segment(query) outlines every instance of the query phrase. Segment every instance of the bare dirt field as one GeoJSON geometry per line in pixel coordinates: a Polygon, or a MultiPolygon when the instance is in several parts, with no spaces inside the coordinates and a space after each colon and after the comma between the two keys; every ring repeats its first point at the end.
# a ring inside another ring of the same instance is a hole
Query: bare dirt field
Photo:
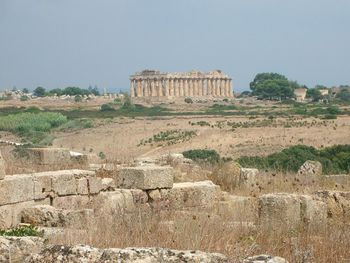
{"type": "Polygon", "coordinates": [[[333,120],[322,120],[314,118],[280,118],[272,120],[265,118],[249,119],[245,117],[234,116],[234,117],[187,116],[185,117],[143,118],[117,118],[101,121],[92,128],[66,133],[61,132],[55,134],[56,138],[53,143],[53,147],[65,147],[69,149],[86,153],[91,152],[98,153],[102,152],[110,159],[131,159],[137,157],[152,157],[167,153],[180,152],[191,149],[197,149],[208,148],[217,150],[221,155],[235,158],[245,155],[265,155],[275,152],[292,145],[303,144],[319,148],[339,144],[350,144],[350,117],[346,116],[333,120]],[[147,140],[155,135],[169,130],[196,131],[196,136],[184,141],[180,141],[170,145],[166,140],[139,145],[142,140],[147,140]]]}

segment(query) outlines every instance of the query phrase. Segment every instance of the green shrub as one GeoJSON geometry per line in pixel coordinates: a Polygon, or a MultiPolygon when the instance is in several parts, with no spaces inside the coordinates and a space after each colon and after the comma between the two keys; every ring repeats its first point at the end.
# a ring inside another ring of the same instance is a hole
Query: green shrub
{"type": "Polygon", "coordinates": [[[188,97],[184,99],[185,103],[192,104],[193,102],[194,101],[190,98],[188,97]]]}
{"type": "Polygon", "coordinates": [[[31,226],[23,226],[8,230],[0,230],[0,236],[13,236],[17,237],[34,236],[43,236],[43,232],[39,231],[37,227],[33,226],[29,225],[31,226]]]}
{"type": "Polygon", "coordinates": [[[215,162],[219,162],[221,158],[220,159],[220,155],[214,150],[202,149],[194,149],[196,150],[191,150],[183,152],[184,157],[196,161],[205,161],[214,163],[215,162]]]}
{"type": "Polygon", "coordinates": [[[265,157],[256,156],[250,157],[244,156],[239,158],[238,161],[243,167],[249,167],[263,169],[272,169],[276,170],[297,172],[301,165],[308,160],[319,161],[322,165],[324,174],[341,173],[348,173],[350,170],[350,145],[338,145],[319,150],[315,149],[314,147],[302,145],[296,145],[283,150],[280,152],[269,155],[265,157]]]}
{"type": "Polygon", "coordinates": [[[26,101],[30,98],[28,96],[24,95],[20,97],[20,101],[26,101]]]}
{"type": "Polygon", "coordinates": [[[74,101],[77,102],[81,102],[82,101],[82,97],[80,95],[76,95],[74,98],[74,101]]]}
{"type": "Polygon", "coordinates": [[[105,104],[101,105],[101,111],[115,111],[115,109],[109,104],[105,104]]]}
{"type": "Polygon", "coordinates": [[[34,144],[36,144],[45,139],[46,139],[47,133],[53,128],[59,127],[61,125],[67,122],[67,117],[59,113],[43,112],[39,113],[25,112],[24,113],[12,114],[5,116],[0,116],[0,131],[9,131],[18,134],[34,144]]]}

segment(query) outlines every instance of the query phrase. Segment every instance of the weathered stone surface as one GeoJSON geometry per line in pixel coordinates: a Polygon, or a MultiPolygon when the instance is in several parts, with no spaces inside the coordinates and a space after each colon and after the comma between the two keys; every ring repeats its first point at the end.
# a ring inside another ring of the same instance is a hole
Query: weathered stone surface
{"type": "Polygon", "coordinates": [[[173,185],[173,168],[169,167],[161,166],[140,166],[138,167],[128,167],[122,168],[119,174],[119,183],[121,188],[134,188],[138,189],[147,190],[167,188],[171,188],[173,185]]]}
{"type": "Polygon", "coordinates": [[[275,225],[295,226],[296,224],[300,223],[300,199],[297,195],[280,193],[281,194],[268,194],[264,195],[259,198],[259,216],[260,224],[267,227],[275,225]]]}
{"type": "Polygon", "coordinates": [[[326,226],[327,222],[327,207],[326,203],[322,201],[316,200],[311,196],[303,195],[299,198],[301,198],[301,218],[302,222],[307,224],[312,227],[314,227],[318,229],[321,229],[326,226]]]}
{"type": "Polygon", "coordinates": [[[244,262],[241,263],[288,263],[288,261],[283,258],[275,256],[265,255],[259,255],[257,256],[253,256],[248,258],[242,261],[244,262]]]}
{"type": "Polygon", "coordinates": [[[70,153],[68,149],[60,148],[30,148],[32,149],[28,149],[29,157],[33,163],[36,163],[42,165],[69,164],[71,157],[70,153]]]}
{"type": "Polygon", "coordinates": [[[162,197],[160,191],[157,189],[153,190],[150,190],[148,193],[149,196],[152,201],[159,201],[162,197]]]}
{"type": "Polygon", "coordinates": [[[37,237],[0,237],[0,262],[21,263],[32,253],[39,253],[43,249],[44,245],[44,239],[37,237]]]}
{"type": "Polygon", "coordinates": [[[52,188],[55,193],[60,196],[73,195],[77,194],[77,187],[74,174],[70,173],[63,173],[65,174],[53,175],[52,178],[52,188]]]}
{"type": "Polygon", "coordinates": [[[62,263],[71,262],[89,262],[93,263],[102,262],[110,262],[139,263],[143,262],[152,263],[156,263],[160,262],[167,263],[181,262],[194,263],[221,263],[228,262],[227,258],[223,255],[214,253],[207,253],[199,251],[181,251],[162,248],[133,248],[119,249],[115,248],[105,249],[99,249],[86,246],[77,246],[73,247],[65,246],[59,246],[51,246],[41,251],[40,253],[32,255],[26,259],[25,263],[38,263],[51,262],[53,263],[58,262],[62,263]]]}
{"type": "Polygon", "coordinates": [[[64,226],[79,229],[86,229],[86,227],[94,218],[94,211],[91,209],[80,209],[82,210],[78,210],[66,211],[66,213],[64,219],[64,226]]]}
{"type": "Polygon", "coordinates": [[[5,162],[2,156],[1,151],[0,152],[0,180],[4,178],[6,173],[5,172],[5,162]]]}
{"type": "Polygon", "coordinates": [[[81,178],[77,179],[77,194],[82,195],[87,195],[89,194],[88,179],[86,178],[81,178]]]}
{"type": "Polygon", "coordinates": [[[101,184],[102,182],[102,189],[100,190],[105,191],[114,191],[116,187],[115,180],[112,178],[102,178],[101,184]]]}
{"type": "Polygon", "coordinates": [[[232,221],[245,222],[247,221],[252,222],[256,222],[258,213],[258,208],[257,199],[250,197],[241,196],[227,195],[224,200],[221,200],[217,205],[217,214],[228,220],[232,221]]]}
{"type": "Polygon", "coordinates": [[[130,191],[133,197],[133,200],[134,204],[138,205],[139,204],[143,204],[147,203],[149,199],[147,193],[147,192],[137,189],[130,189],[130,191]]]}
{"type": "Polygon", "coordinates": [[[213,206],[217,200],[220,190],[219,186],[215,185],[210,181],[200,181],[202,182],[197,182],[175,183],[173,188],[165,191],[161,191],[161,195],[163,200],[168,200],[170,208],[176,209],[197,208],[208,208],[213,206]]]}
{"type": "Polygon", "coordinates": [[[102,179],[97,177],[88,177],[88,178],[89,194],[97,194],[101,191],[102,187],[102,179]]]}
{"type": "Polygon", "coordinates": [[[124,212],[133,212],[135,209],[134,199],[131,190],[119,189],[119,190],[108,192],[102,192],[94,198],[93,202],[92,207],[101,213],[111,215],[120,214],[124,212]]]}
{"type": "Polygon", "coordinates": [[[4,205],[27,201],[34,200],[34,184],[33,179],[31,175],[13,175],[11,176],[7,176],[2,180],[0,180],[0,205],[4,205]]]}
{"type": "Polygon", "coordinates": [[[23,209],[22,213],[21,214],[21,221],[24,223],[28,223],[32,225],[38,226],[51,227],[61,227],[65,225],[65,221],[66,213],[64,210],[55,208],[55,207],[47,205],[38,205],[40,206],[35,206],[23,209]]]}
{"type": "Polygon", "coordinates": [[[322,165],[320,162],[316,161],[312,161],[308,160],[299,168],[298,173],[300,175],[321,175],[322,173],[322,165]]]}
{"type": "Polygon", "coordinates": [[[253,185],[258,181],[259,171],[258,169],[250,168],[241,168],[240,171],[240,176],[239,181],[240,185],[243,185],[248,187],[253,185]]]}
{"type": "Polygon", "coordinates": [[[44,199],[47,197],[48,197],[53,194],[52,183],[52,179],[50,174],[46,173],[39,173],[37,174],[33,174],[34,188],[34,199],[37,200],[44,199]]]}
{"type": "Polygon", "coordinates": [[[91,201],[89,197],[84,195],[70,195],[72,196],[67,196],[55,197],[52,204],[54,207],[67,210],[74,210],[79,209],[90,208],[91,204],[91,201]]]}
{"type": "Polygon", "coordinates": [[[316,194],[320,199],[326,203],[327,207],[327,211],[328,219],[337,220],[342,220],[349,221],[350,219],[350,192],[334,191],[322,190],[324,191],[320,191],[316,192],[316,194]]]}

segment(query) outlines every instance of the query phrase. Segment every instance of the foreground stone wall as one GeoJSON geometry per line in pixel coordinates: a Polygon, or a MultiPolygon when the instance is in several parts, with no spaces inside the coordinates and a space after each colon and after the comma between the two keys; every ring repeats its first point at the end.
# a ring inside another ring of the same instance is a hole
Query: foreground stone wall
{"type": "Polygon", "coordinates": [[[5,176],[3,180],[0,180],[0,229],[4,229],[13,227],[17,225],[21,222],[20,213],[25,208],[37,205],[50,205],[58,207],[69,207],[76,208],[80,205],[85,206],[91,201],[92,197],[98,194],[102,188],[102,179],[96,177],[95,172],[80,170],[64,170],[62,171],[44,172],[40,173],[16,175],[5,176]]]}

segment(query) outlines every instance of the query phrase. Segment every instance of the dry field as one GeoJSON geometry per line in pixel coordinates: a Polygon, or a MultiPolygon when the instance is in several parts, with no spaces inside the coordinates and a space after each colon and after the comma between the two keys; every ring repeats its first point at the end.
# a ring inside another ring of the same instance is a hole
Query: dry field
{"type": "Polygon", "coordinates": [[[207,148],[214,149],[224,156],[236,158],[243,155],[265,155],[275,152],[292,145],[303,144],[319,148],[339,144],[350,144],[350,116],[339,117],[335,120],[323,120],[312,118],[305,118],[299,117],[295,119],[280,118],[269,122],[266,118],[250,119],[238,116],[226,117],[200,116],[185,116],[187,117],[141,118],[116,118],[99,122],[94,128],[86,129],[69,133],[56,133],[53,147],[64,147],[85,153],[92,152],[97,153],[104,152],[109,160],[117,159],[126,160],[138,157],[156,156],[168,153],[177,153],[186,150],[207,148]],[[170,130],[195,131],[198,135],[188,140],[170,145],[161,141],[138,146],[141,141],[152,137],[160,132],[165,132],[170,130]],[[233,129],[228,123],[246,123],[246,127],[241,126],[233,129]],[[190,124],[204,121],[215,127],[208,126],[192,125],[190,124]]]}

